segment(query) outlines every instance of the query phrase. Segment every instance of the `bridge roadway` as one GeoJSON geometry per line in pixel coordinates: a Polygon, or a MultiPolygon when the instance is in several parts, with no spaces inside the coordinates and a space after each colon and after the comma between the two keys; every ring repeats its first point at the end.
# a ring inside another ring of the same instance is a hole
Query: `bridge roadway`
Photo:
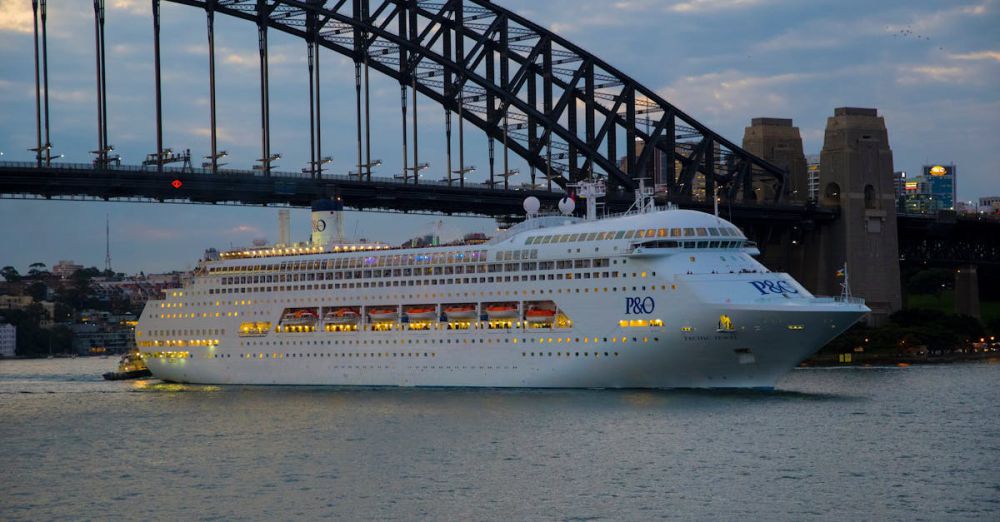
{"type": "MultiPolygon", "coordinates": [[[[371,181],[360,180],[352,176],[325,174],[318,180],[306,174],[272,172],[268,177],[257,171],[220,170],[217,174],[201,169],[164,168],[160,174],[155,167],[113,166],[107,169],[95,169],[89,164],[55,164],[49,167],[39,167],[30,162],[0,162],[0,196],[7,198],[89,198],[105,200],[132,200],[160,202],[309,207],[313,200],[339,196],[347,207],[360,210],[383,210],[407,212],[429,212],[453,215],[476,215],[508,219],[523,215],[522,201],[529,196],[539,197],[545,207],[554,207],[565,194],[559,188],[553,191],[519,188],[491,188],[480,183],[467,183],[461,188],[457,182],[421,181],[417,184],[393,178],[373,177],[371,181]],[[182,183],[178,189],[171,185],[176,179],[182,183]]],[[[788,226],[806,221],[821,223],[836,219],[837,211],[799,205],[722,203],[722,215],[743,224],[788,226]]],[[[631,192],[610,193],[605,200],[609,211],[625,211],[635,199],[631,192]]],[[[679,202],[682,207],[712,212],[711,204],[702,202],[679,202]]]]}

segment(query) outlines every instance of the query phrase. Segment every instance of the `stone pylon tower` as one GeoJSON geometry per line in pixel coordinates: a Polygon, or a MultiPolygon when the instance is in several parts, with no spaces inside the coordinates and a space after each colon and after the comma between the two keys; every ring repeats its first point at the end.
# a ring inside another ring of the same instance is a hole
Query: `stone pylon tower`
{"type": "Polygon", "coordinates": [[[892,152],[890,148],[884,119],[878,115],[875,108],[836,108],[834,116],[828,119],[820,162],[819,200],[821,205],[840,208],[840,217],[824,235],[824,246],[817,261],[819,269],[817,284],[820,293],[837,295],[841,279],[836,276],[837,269],[847,263],[853,294],[864,298],[873,312],[871,322],[878,324],[902,306],[892,152]]]}
{"type": "Polygon", "coordinates": [[[753,118],[750,127],[746,127],[742,144],[744,149],[778,166],[786,169],[789,175],[785,185],[785,201],[804,202],[808,197],[807,165],[800,133],[798,128],[793,126],[791,119],[777,118],[753,118]]]}

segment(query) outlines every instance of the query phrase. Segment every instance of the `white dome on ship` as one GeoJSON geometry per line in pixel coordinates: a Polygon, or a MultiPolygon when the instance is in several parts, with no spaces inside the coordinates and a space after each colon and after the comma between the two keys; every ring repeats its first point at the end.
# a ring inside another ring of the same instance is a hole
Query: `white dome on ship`
{"type": "Polygon", "coordinates": [[[565,215],[569,215],[573,213],[575,209],[575,202],[572,198],[564,197],[559,201],[558,206],[561,213],[565,215]]]}
{"type": "Polygon", "coordinates": [[[534,196],[530,196],[524,200],[523,205],[524,210],[529,214],[534,214],[538,212],[540,208],[540,200],[534,196]]]}

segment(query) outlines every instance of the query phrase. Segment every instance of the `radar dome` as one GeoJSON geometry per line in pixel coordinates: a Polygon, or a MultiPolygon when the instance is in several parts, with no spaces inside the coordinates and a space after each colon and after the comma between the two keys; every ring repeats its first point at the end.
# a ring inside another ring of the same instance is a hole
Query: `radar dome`
{"type": "Polygon", "coordinates": [[[564,197],[559,201],[558,206],[561,213],[565,215],[569,215],[573,213],[575,209],[575,202],[572,198],[564,197]]]}
{"type": "Polygon", "coordinates": [[[529,214],[535,214],[539,211],[540,207],[540,201],[537,197],[531,196],[524,200],[523,205],[524,210],[529,214]]]}

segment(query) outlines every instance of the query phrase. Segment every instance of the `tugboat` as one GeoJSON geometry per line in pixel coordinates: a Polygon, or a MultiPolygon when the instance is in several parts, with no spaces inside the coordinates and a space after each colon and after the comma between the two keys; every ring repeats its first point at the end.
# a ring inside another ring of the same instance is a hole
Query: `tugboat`
{"type": "Polygon", "coordinates": [[[107,372],[102,375],[105,380],[127,380],[148,377],[152,375],[142,358],[137,350],[125,353],[122,357],[119,362],[118,370],[113,372],[107,372]]]}

